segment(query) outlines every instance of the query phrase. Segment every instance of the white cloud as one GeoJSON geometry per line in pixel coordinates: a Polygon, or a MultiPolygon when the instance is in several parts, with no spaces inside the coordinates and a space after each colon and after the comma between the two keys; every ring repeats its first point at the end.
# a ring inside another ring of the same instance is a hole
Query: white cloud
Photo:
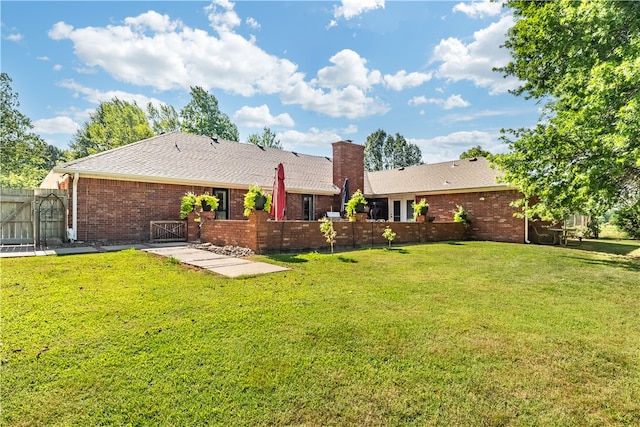
{"type": "Polygon", "coordinates": [[[241,20],[233,9],[235,4],[227,0],[213,0],[211,4],[204,9],[209,12],[208,19],[209,17],[211,27],[213,28],[221,34],[225,32],[230,32],[235,27],[240,26],[241,20]]]}
{"type": "Polygon", "coordinates": [[[303,152],[307,149],[316,149],[319,147],[327,147],[329,143],[342,140],[341,136],[333,130],[321,130],[317,128],[312,128],[307,132],[302,132],[295,130],[291,130],[280,133],[277,135],[282,143],[285,150],[294,151],[299,151],[303,152]]]}
{"type": "Polygon", "coordinates": [[[471,105],[468,101],[464,100],[461,95],[452,95],[444,101],[444,109],[447,110],[454,108],[463,107],[467,107],[471,105]]]}
{"type": "Polygon", "coordinates": [[[418,96],[413,98],[408,101],[408,105],[415,106],[425,104],[434,104],[442,106],[447,110],[459,107],[467,107],[471,105],[468,101],[464,100],[461,95],[451,95],[448,99],[436,98],[427,98],[424,96],[418,96]]]}
{"type": "Polygon", "coordinates": [[[504,78],[500,73],[492,71],[493,67],[500,67],[506,65],[511,59],[507,50],[502,48],[496,48],[504,43],[506,31],[513,25],[513,19],[511,15],[502,17],[498,22],[492,24],[488,27],[475,32],[473,41],[467,45],[457,38],[450,38],[443,40],[435,47],[432,60],[442,62],[438,68],[436,76],[453,81],[469,80],[474,82],[476,86],[489,88],[491,94],[503,93],[518,86],[516,78],[504,78]]]}
{"type": "Polygon", "coordinates": [[[436,163],[458,159],[461,153],[473,147],[478,145],[494,154],[504,152],[506,148],[504,144],[500,143],[497,136],[485,131],[473,130],[475,131],[461,131],[428,139],[407,138],[408,142],[418,145],[421,149],[423,156],[423,160],[427,163],[436,163]]]}
{"type": "Polygon", "coordinates": [[[393,75],[388,74],[384,76],[384,80],[387,86],[394,90],[399,91],[405,88],[411,88],[419,86],[424,83],[428,81],[432,78],[432,73],[422,73],[416,72],[408,73],[404,70],[402,70],[393,75]]]}
{"type": "Polygon", "coordinates": [[[233,119],[237,124],[249,127],[261,128],[265,126],[282,126],[291,127],[295,125],[295,123],[288,113],[285,113],[275,116],[271,114],[267,105],[263,105],[258,107],[252,107],[244,106],[234,113],[233,119]]]}
{"type": "Polygon", "coordinates": [[[305,82],[301,81],[296,85],[281,94],[282,101],[285,105],[290,104],[299,104],[303,109],[308,110],[321,112],[331,117],[344,117],[352,119],[387,113],[390,107],[379,99],[375,98],[367,97],[365,91],[353,85],[349,85],[342,89],[332,88],[328,90],[317,88],[305,82]]]}
{"type": "Polygon", "coordinates": [[[357,125],[351,124],[349,124],[349,125],[341,131],[345,134],[353,134],[358,132],[358,128],[357,125]]]}
{"type": "Polygon", "coordinates": [[[333,88],[343,86],[352,85],[361,89],[369,89],[372,85],[377,84],[381,81],[381,74],[378,70],[370,71],[365,65],[367,61],[354,51],[349,49],[344,49],[333,56],[328,60],[335,65],[322,68],[318,72],[317,82],[320,86],[333,88]]]}
{"type": "MultiPolygon", "coordinates": [[[[76,28],[63,22],[56,23],[49,31],[49,37],[55,40],[71,40],[79,65],[75,71],[87,73],[103,70],[117,80],[135,85],[151,87],[158,92],[177,89],[188,90],[193,86],[199,86],[206,90],[218,89],[234,95],[253,96],[258,94],[279,95],[283,104],[298,104],[304,109],[335,117],[357,118],[386,113],[390,108],[384,102],[368,93],[375,85],[383,84],[396,90],[419,85],[428,80],[432,74],[407,72],[403,70],[383,78],[380,71],[367,68],[367,60],[351,49],[340,50],[329,59],[330,64],[318,71],[315,77],[308,80],[295,63],[268,53],[258,46],[254,38],[245,38],[232,30],[242,22],[234,10],[234,4],[226,0],[216,0],[205,8],[212,27],[217,31],[217,35],[195,28],[188,27],[184,23],[153,11],[126,18],[122,22],[101,27],[76,28]]],[[[349,17],[355,9],[362,11],[384,6],[384,1],[356,3],[346,3],[342,6],[349,17]]],[[[87,98],[104,100],[104,94],[82,88],[79,92],[87,98]]],[[[129,101],[133,95],[124,93],[117,95],[129,101]]]]}
{"type": "Polygon", "coordinates": [[[24,37],[22,34],[17,33],[13,33],[6,36],[5,39],[9,40],[10,41],[17,42],[21,41],[24,37]]]}
{"type": "Polygon", "coordinates": [[[412,98],[408,101],[408,105],[413,106],[421,105],[429,102],[425,96],[417,96],[412,98]]]}
{"type": "Polygon", "coordinates": [[[165,103],[155,98],[151,98],[140,94],[134,94],[122,91],[110,91],[104,92],[86,87],[79,84],[72,80],[65,80],[58,83],[58,86],[75,91],[75,96],[81,97],[87,101],[94,104],[98,104],[102,102],[110,101],[114,98],[129,102],[134,102],[144,110],[150,101],[156,108],[165,103]]]}
{"type": "Polygon", "coordinates": [[[385,0],[342,0],[341,6],[334,6],[334,19],[344,18],[346,20],[352,19],[366,12],[380,8],[385,8],[385,0]]]}
{"type": "Polygon", "coordinates": [[[453,8],[453,12],[461,12],[472,18],[482,18],[490,16],[495,16],[500,14],[502,9],[502,3],[489,0],[485,0],[483,1],[463,2],[455,5],[453,8]]]}
{"type": "Polygon", "coordinates": [[[281,59],[267,53],[258,47],[253,42],[229,31],[234,21],[229,17],[230,11],[225,9],[222,15],[210,14],[211,22],[221,31],[219,39],[202,30],[189,28],[167,17],[148,12],[137,17],[125,19],[124,25],[109,25],[105,27],[88,27],[76,29],[62,22],[55,24],[48,35],[55,40],[69,39],[73,42],[76,55],[84,64],[84,68],[101,68],[118,80],[133,84],[152,87],[157,90],[183,89],[188,91],[191,86],[199,86],[207,90],[215,87],[236,94],[251,96],[257,93],[276,93],[284,87],[301,78],[298,74],[296,65],[285,59],[281,59]]]}
{"type": "Polygon", "coordinates": [[[153,32],[165,33],[172,32],[181,27],[182,27],[182,23],[178,20],[173,22],[167,15],[162,15],[154,11],[149,11],[136,17],[128,17],[124,19],[126,25],[135,29],[144,31],[144,30],[148,29],[153,32]]]}
{"type": "Polygon", "coordinates": [[[251,17],[248,17],[245,21],[248,26],[253,29],[260,29],[261,27],[257,20],[251,17]]]}
{"type": "Polygon", "coordinates": [[[40,56],[36,57],[37,60],[44,61],[49,61],[50,59],[49,57],[45,56],[40,56]]]}
{"type": "Polygon", "coordinates": [[[53,70],[55,71],[59,71],[62,70],[63,66],[61,64],[57,64],[53,66],[53,70]]]}
{"type": "Polygon", "coordinates": [[[69,117],[63,116],[53,118],[37,120],[33,122],[35,132],[39,134],[45,134],[49,135],[56,134],[73,134],[81,127],[69,117]]]}

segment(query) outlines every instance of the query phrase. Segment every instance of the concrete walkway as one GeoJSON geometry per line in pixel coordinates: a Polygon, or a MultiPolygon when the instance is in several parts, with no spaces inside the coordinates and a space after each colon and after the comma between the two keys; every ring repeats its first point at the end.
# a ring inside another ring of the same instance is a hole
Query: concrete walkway
{"type": "Polygon", "coordinates": [[[107,252],[121,251],[132,248],[146,252],[166,257],[173,257],[183,263],[211,271],[218,274],[229,277],[236,277],[246,275],[264,274],[288,270],[287,268],[267,263],[253,261],[246,259],[217,254],[206,250],[191,248],[188,243],[162,243],[152,244],[143,244],[98,246],[85,246],[58,248],[40,250],[31,245],[8,245],[0,247],[0,258],[57,255],[68,255],[107,252]]]}

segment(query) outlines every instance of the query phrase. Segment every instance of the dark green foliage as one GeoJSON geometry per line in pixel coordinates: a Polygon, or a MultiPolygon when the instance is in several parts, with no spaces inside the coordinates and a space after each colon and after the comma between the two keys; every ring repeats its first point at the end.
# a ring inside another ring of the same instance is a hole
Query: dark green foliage
{"type": "Polygon", "coordinates": [[[160,109],[155,108],[152,103],[148,103],[147,108],[147,114],[153,132],[157,135],[170,132],[179,131],[181,126],[179,115],[173,106],[164,104],[160,106],[160,109]]]}
{"type": "Polygon", "coordinates": [[[250,134],[247,139],[247,143],[258,145],[264,147],[268,147],[282,149],[282,145],[279,139],[276,138],[276,134],[269,128],[264,126],[262,135],[257,134],[259,133],[250,134]]]}
{"type": "Polygon", "coordinates": [[[12,80],[7,73],[0,73],[0,166],[1,172],[0,183],[1,187],[29,188],[38,186],[50,168],[61,157],[62,152],[54,146],[49,145],[38,135],[32,132],[33,126],[30,119],[19,111],[19,105],[18,94],[13,92],[11,85],[12,80]]]}
{"type": "Polygon", "coordinates": [[[370,171],[376,171],[422,164],[422,154],[420,149],[417,145],[407,142],[405,138],[397,132],[395,136],[385,134],[387,133],[383,130],[379,129],[368,136],[365,143],[365,170],[370,171]]]}
{"type": "Polygon", "coordinates": [[[640,239],[640,203],[636,203],[636,204],[621,208],[617,210],[612,218],[612,222],[619,230],[628,234],[631,238],[640,239]]]}
{"type": "Polygon", "coordinates": [[[519,78],[523,84],[513,93],[546,102],[544,113],[536,127],[529,129],[505,130],[503,138],[509,145],[510,154],[496,156],[495,162],[505,171],[506,181],[521,189],[526,197],[535,196],[540,200],[529,213],[549,218],[560,218],[573,211],[599,216],[611,206],[637,203],[640,198],[640,65],[638,61],[640,49],[640,2],[611,1],[599,0],[580,2],[557,1],[553,2],[518,1],[508,1],[517,22],[510,30],[505,45],[511,52],[513,61],[499,71],[519,78]]]}
{"type": "Polygon", "coordinates": [[[214,137],[214,136],[232,141],[239,141],[239,134],[236,125],[232,123],[228,116],[219,109],[217,98],[213,94],[207,93],[202,87],[191,87],[191,101],[181,110],[180,115],[182,119],[181,128],[183,132],[214,137]]]}
{"type": "Polygon", "coordinates": [[[492,154],[488,151],[483,149],[480,145],[477,145],[467,150],[460,154],[460,159],[469,159],[479,157],[483,157],[490,158],[492,154]]]}
{"type": "Polygon", "coordinates": [[[110,101],[101,103],[96,110],[77,132],[70,145],[72,158],[79,158],[122,146],[154,136],[144,112],[137,104],[115,98],[110,101]]]}

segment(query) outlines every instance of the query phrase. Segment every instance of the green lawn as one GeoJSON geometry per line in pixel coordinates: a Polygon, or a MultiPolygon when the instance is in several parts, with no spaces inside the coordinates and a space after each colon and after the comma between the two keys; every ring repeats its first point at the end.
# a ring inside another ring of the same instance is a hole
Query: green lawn
{"type": "Polygon", "coordinates": [[[255,258],[291,267],[289,272],[233,279],[183,267],[165,259],[132,250],[115,253],[2,259],[1,425],[6,426],[71,425],[222,425],[383,426],[416,425],[468,426],[495,425],[565,426],[640,425],[640,241],[611,241],[560,247],[473,242],[447,243],[324,254],[315,253],[255,258]],[[625,247],[607,251],[606,243],[625,247]]]}

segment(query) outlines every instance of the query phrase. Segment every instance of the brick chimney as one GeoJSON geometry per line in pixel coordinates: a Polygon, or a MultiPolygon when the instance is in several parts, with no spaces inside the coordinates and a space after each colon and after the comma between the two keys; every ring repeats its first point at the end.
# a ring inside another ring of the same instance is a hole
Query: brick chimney
{"type": "Polygon", "coordinates": [[[341,190],[346,177],[349,181],[349,189],[350,195],[358,189],[364,192],[364,146],[352,143],[349,139],[332,143],[333,153],[333,183],[341,190]]]}

